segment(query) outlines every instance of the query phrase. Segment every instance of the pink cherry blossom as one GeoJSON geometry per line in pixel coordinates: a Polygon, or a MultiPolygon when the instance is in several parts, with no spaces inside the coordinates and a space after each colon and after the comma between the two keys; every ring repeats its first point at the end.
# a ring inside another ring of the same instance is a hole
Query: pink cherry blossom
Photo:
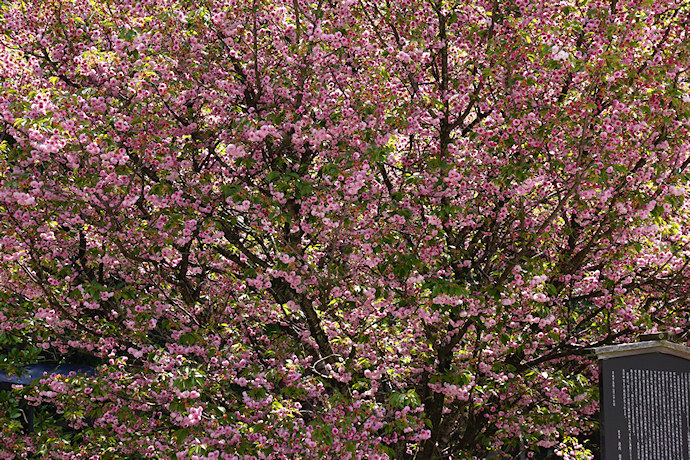
{"type": "Polygon", "coordinates": [[[26,1],[0,5],[0,354],[15,368],[31,362],[87,361],[95,375],[49,376],[0,397],[0,457],[91,458],[106,455],[125,458],[273,459],[512,458],[549,446],[566,458],[589,458],[586,438],[597,424],[598,373],[588,351],[599,345],[632,341],[645,332],[665,331],[688,337],[689,222],[688,6],[669,0],[545,4],[534,0],[465,2],[349,0],[335,2],[210,0],[193,4],[178,0],[26,1]],[[35,431],[23,434],[16,420],[20,398],[36,406],[35,431]]]}

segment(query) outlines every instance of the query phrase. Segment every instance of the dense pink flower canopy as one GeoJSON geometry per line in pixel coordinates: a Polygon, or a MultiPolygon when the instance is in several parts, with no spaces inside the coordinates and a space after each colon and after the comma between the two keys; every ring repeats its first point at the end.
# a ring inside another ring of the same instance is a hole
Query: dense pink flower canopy
{"type": "Polygon", "coordinates": [[[686,200],[690,175],[690,3],[673,0],[554,1],[518,0],[201,0],[3,0],[0,9],[0,370],[12,370],[31,362],[85,360],[96,368],[95,375],[54,376],[0,394],[0,457],[13,458],[33,453],[45,458],[352,459],[511,458],[551,447],[565,458],[588,458],[582,436],[597,426],[597,378],[590,347],[633,340],[643,332],[667,331],[687,340],[690,225],[686,200]],[[37,408],[34,432],[23,433],[18,414],[24,400],[37,408]]]}

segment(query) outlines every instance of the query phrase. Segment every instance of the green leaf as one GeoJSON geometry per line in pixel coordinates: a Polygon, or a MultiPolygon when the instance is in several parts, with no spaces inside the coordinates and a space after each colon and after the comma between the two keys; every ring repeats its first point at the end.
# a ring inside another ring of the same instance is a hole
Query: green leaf
{"type": "Polygon", "coordinates": [[[190,434],[190,430],[187,428],[182,428],[177,430],[176,430],[174,434],[176,440],[178,444],[181,444],[184,440],[188,438],[190,434]]]}

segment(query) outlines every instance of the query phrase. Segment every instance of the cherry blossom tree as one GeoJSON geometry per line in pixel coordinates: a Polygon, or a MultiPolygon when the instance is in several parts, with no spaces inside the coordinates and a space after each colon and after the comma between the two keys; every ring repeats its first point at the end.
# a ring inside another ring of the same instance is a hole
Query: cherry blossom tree
{"type": "Polygon", "coordinates": [[[29,386],[0,393],[0,454],[4,459],[36,454],[42,458],[345,459],[513,458],[551,447],[565,458],[589,458],[580,436],[597,428],[597,375],[591,347],[633,340],[645,332],[670,331],[685,341],[688,330],[689,225],[687,203],[690,157],[690,6],[686,0],[504,0],[105,0],[5,0],[0,5],[0,364],[9,373],[30,362],[90,360],[97,375],[48,376],[29,386]],[[38,408],[33,433],[23,432],[19,420],[21,398],[38,408]]]}

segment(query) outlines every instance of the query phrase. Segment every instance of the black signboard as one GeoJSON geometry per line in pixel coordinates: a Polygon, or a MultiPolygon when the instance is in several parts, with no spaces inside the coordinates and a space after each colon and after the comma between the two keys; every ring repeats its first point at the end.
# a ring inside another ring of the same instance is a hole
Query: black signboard
{"type": "Polygon", "coordinates": [[[657,343],[622,345],[618,353],[614,353],[615,347],[605,347],[607,353],[600,354],[600,399],[603,460],[690,460],[690,359],[681,356],[685,354],[690,358],[689,349],[671,343],[672,347],[657,343]]]}

